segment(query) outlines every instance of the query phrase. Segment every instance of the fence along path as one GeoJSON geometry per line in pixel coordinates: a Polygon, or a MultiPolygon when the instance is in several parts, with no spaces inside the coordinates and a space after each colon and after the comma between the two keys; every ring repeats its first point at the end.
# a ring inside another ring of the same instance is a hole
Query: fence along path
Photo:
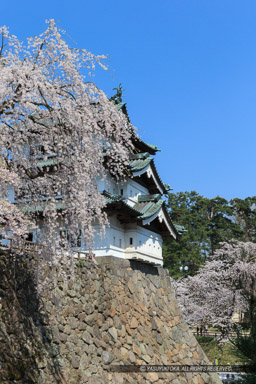
{"type": "MultiPolygon", "coordinates": [[[[238,337],[238,333],[234,331],[231,331],[223,333],[219,331],[212,331],[202,332],[202,335],[200,332],[198,333],[195,331],[193,331],[194,336],[207,337],[212,337],[216,339],[221,339],[229,337],[234,338],[238,337]]],[[[240,331],[239,333],[239,337],[244,337],[248,336],[248,333],[246,332],[240,331]]]]}

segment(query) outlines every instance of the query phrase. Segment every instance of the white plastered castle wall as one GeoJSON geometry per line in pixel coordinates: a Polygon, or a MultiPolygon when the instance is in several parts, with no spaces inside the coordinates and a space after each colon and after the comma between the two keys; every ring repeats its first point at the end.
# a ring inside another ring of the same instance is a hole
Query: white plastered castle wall
{"type": "Polygon", "coordinates": [[[98,179],[97,186],[98,186],[98,190],[102,193],[104,190],[112,194],[115,194],[122,195],[128,199],[128,201],[135,202],[137,202],[138,196],[141,195],[145,195],[149,194],[149,190],[141,185],[135,181],[131,179],[127,179],[122,181],[115,181],[109,174],[106,179],[107,180],[104,180],[98,179]]]}
{"type": "Polygon", "coordinates": [[[120,224],[116,213],[109,218],[110,226],[105,229],[105,236],[101,236],[99,226],[95,225],[94,250],[96,257],[109,256],[114,256],[126,259],[132,259],[139,260],[158,265],[163,265],[162,256],[162,237],[158,234],[137,225],[136,223],[132,224],[120,224]]]}
{"type": "MultiPolygon", "coordinates": [[[[117,213],[113,213],[109,218],[109,225],[105,230],[104,236],[99,225],[95,224],[95,233],[93,251],[97,257],[106,256],[114,256],[126,259],[133,259],[140,260],[157,265],[162,265],[162,237],[158,234],[151,231],[134,223],[126,224],[121,224],[117,217],[117,213]]],[[[98,188],[100,192],[107,191],[114,194],[123,195],[126,199],[126,203],[133,207],[138,200],[138,195],[149,195],[149,190],[132,179],[128,179],[117,182],[109,175],[106,180],[98,180],[98,188]]],[[[60,219],[56,225],[56,231],[68,231],[64,224],[60,219]]],[[[8,189],[8,200],[15,203],[15,198],[13,188],[8,189]]],[[[40,234],[35,230],[33,230],[33,241],[40,241],[40,234]]],[[[87,247],[83,238],[81,238],[81,244],[80,249],[87,250],[87,247]]],[[[44,222],[38,219],[38,226],[43,230],[44,226],[44,222]]]]}
{"type": "MultiPolygon", "coordinates": [[[[125,224],[121,224],[117,217],[117,213],[113,213],[112,215],[109,215],[109,227],[106,228],[104,237],[100,232],[100,228],[97,224],[94,226],[95,230],[94,243],[94,252],[96,257],[109,256],[114,256],[126,259],[140,260],[157,265],[162,265],[162,237],[158,234],[140,226],[135,223],[125,224]]],[[[138,200],[138,195],[149,195],[149,190],[132,179],[127,179],[123,181],[116,182],[109,174],[106,180],[98,180],[98,188],[100,192],[107,191],[112,194],[124,195],[126,203],[133,207],[138,200]]]]}

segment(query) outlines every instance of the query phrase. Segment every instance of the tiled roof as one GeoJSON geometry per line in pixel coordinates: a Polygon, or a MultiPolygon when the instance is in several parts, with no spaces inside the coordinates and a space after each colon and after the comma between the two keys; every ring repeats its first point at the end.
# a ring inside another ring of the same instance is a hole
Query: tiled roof
{"type": "Polygon", "coordinates": [[[108,193],[110,192],[104,191],[103,192],[104,197],[105,195],[106,201],[106,205],[109,209],[112,206],[116,206],[117,204],[121,204],[122,207],[129,211],[132,215],[133,216],[140,216],[140,212],[125,202],[125,197],[121,195],[113,194],[108,193]]]}
{"type": "Polygon", "coordinates": [[[155,155],[157,151],[159,151],[161,150],[157,148],[157,146],[147,143],[143,141],[139,138],[136,136],[134,136],[132,137],[135,148],[144,152],[146,151],[153,155],[155,155]]]}
{"type": "MultiPolygon", "coordinates": [[[[151,166],[153,171],[155,175],[157,180],[158,180],[159,185],[161,186],[163,190],[163,194],[167,194],[168,192],[168,190],[166,188],[166,183],[165,185],[159,175],[154,162],[153,160],[151,166]]],[[[169,188],[169,185],[168,186],[169,188]]]]}
{"type": "Polygon", "coordinates": [[[153,194],[151,195],[139,195],[138,198],[138,202],[147,202],[151,201],[156,202],[161,199],[161,194],[153,194]]]}
{"type": "Polygon", "coordinates": [[[129,168],[131,172],[138,172],[143,170],[144,168],[146,172],[146,167],[150,164],[155,176],[157,181],[162,189],[163,193],[165,194],[170,190],[170,186],[166,184],[163,183],[158,173],[154,163],[154,159],[150,157],[148,152],[134,154],[131,156],[129,168]]]}
{"type": "MultiPolygon", "coordinates": [[[[104,190],[103,194],[106,198],[106,202],[107,206],[121,202],[124,206],[135,213],[138,218],[139,219],[143,219],[151,217],[161,209],[163,202],[163,200],[159,199],[156,201],[157,200],[153,198],[150,200],[148,199],[149,195],[145,195],[146,199],[146,201],[140,201],[133,206],[133,207],[126,203],[124,197],[120,195],[111,194],[105,191],[104,190]]],[[[140,199],[143,199],[143,196],[140,196],[140,199]]],[[[155,196],[157,195],[151,195],[153,196],[151,197],[155,196]]]]}
{"type": "Polygon", "coordinates": [[[177,226],[180,228],[178,228],[173,224],[164,202],[161,198],[161,194],[156,194],[152,195],[144,195],[139,196],[138,203],[137,202],[133,208],[140,212],[139,220],[140,219],[149,219],[159,213],[162,208],[163,212],[163,213],[168,223],[176,235],[181,234],[183,230],[182,230],[181,226],[177,226]]]}
{"type": "MultiPolygon", "coordinates": [[[[27,204],[22,206],[18,204],[17,205],[20,209],[22,212],[26,213],[37,212],[41,212],[46,208],[47,204],[47,202],[45,203],[41,202],[43,203],[38,202],[38,205],[31,205],[27,204]]],[[[64,204],[61,202],[57,203],[56,204],[56,208],[57,210],[61,210],[64,208],[64,204]]]]}
{"type": "Polygon", "coordinates": [[[156,152],[158,151],[162,151],[155,145],[144,142],[144,144],[145,144],[150,148],[156,152]]]}
{"type": "Polygon", "coordinates": [[[125,198],[121,195],[113,194],[108,193],[110,192],[104,191],[103,190],[103,195],[104,195],[106,200],[106,204],[110,204],[114,202],[117,202],[125,200],[123,199],[125,198]]]}
{"type": "Polygon", "coordinates": [[[145,159],[135,159],[130,161],[130,170],[133,172],[141,171],[149,165],[153,159],[154,158],[149,157],[145,159]]]}
{"type": "Polygon", "coordinates": [[[161,199],[156,202],[154,201],[150,201],[140,202],[136,203],[134,207],[133,208],[140,212],[140,219],[145,219],[150,217],[156,214],[161,208],[163,204],[163,199],[162,201],[161,199]]]}

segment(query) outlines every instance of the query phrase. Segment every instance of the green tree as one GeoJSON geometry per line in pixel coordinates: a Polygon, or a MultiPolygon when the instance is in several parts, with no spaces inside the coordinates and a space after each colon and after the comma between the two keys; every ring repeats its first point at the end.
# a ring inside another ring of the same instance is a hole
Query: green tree
{"type": "Polygon", "coordinates": [[[241,336],[234,340],[233,343],[238,349],[240,351],[241,355],[246,357],[249,361],[252,368],[253,372],[248,373],[242,377],[244,378],[237,382],[240,384],[255,384],[256,382],[256,353],[255,355],[256,347],[256,325],[255,323],[251,331],[250,335],[246,336],[241,336]]]}
{"type": "Polygon", "coordinates": [[[187,273],[194,274],[204,261],[204,259],[208,252],[207,245],[207,222],[206,217],[203,213],[202,208],[202,197],[196,191],[186,192],[170,193],[168,197],[168,206],[170,210],[170,215],[174,223],[184,227],[185,231],[177,242],[171,239],[166,240],[163,247],[163,252],[165,264],[170,270],[172,275],[174,278],[179,277],[187,273]]]}
{"type": "Polygon", "coordinates": [[[219,243],[233,239],[243,239],[243,231],[239,224],[234,219],[234,212],[233,208],[228,201],[218,195],[217,197],[211,199],[203,198],[204,202],[206,211],[207,221],[207,239],[208,247],[210,255],[213,255],[214,251],[219,248],[219,243]]]}
{"type": "Polygon", "coordinates": [[[184,232],[177,242],[170,239],[166,240],[164,244],[163,251],[165,266],[169,268],[172,276],[175,278],[188,274],[192,275],[196,273],[201,265],[203,264],[208,256],[213,254],[218,247],[220,242],[227,241],[233,238],[241,240],[244,236],[244,231],[239,222],[234,217],[234,206],[222,197],[218,196],[212,199],[206,198],[200,195],[195,191],[187,192],[170,193],[168,197],[168,205],[172,221],[176,224],[181,225],[185,228],[186,232],[184,232]]]}
{"type": "Polygon", "coordinates": [[[230,201],[235,217],[236,221],[244,232],[244,241],[251,241],[256,242],[256,196],[252,197],[248,197],[243,200],[236,198],[230,201]]]}

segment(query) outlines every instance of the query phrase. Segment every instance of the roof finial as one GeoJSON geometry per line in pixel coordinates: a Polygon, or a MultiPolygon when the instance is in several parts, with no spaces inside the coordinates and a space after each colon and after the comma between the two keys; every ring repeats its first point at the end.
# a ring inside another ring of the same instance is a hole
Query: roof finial
{"type": "Polygon", "coordinates": [[[119,104],[122,103],[122,97],[123,91],[121,83],[120,83],[117,88],[114,88],[112,89],[117,91],[115,95],[114,95],[109,99],[115,102],[115,104],[119,104]]]}
{"type": "Polygon", "coordinates": [[[111,97],[110,100],[114,102],[117,105],[118,109],[119,110],[123,108],[123,107],[127,104],[122,102],[123,88],[122,90],[121,82],[116,89],[115,87],[113,90],[116,90],[116,94],[111,97]]]}
{"type": "Polygon", "coordinates": [[[126,105],[126,103],[122,102],[123,90],[121,83],[115,88],[112,89],[115,90],[116,90],[116,94],[112,96],[109,100],[114,102],[117,107],[117,108],[120,112],[120,109],[126,116],[129,122],[131,122],[130,121],[127,110],[126,105]]]}

